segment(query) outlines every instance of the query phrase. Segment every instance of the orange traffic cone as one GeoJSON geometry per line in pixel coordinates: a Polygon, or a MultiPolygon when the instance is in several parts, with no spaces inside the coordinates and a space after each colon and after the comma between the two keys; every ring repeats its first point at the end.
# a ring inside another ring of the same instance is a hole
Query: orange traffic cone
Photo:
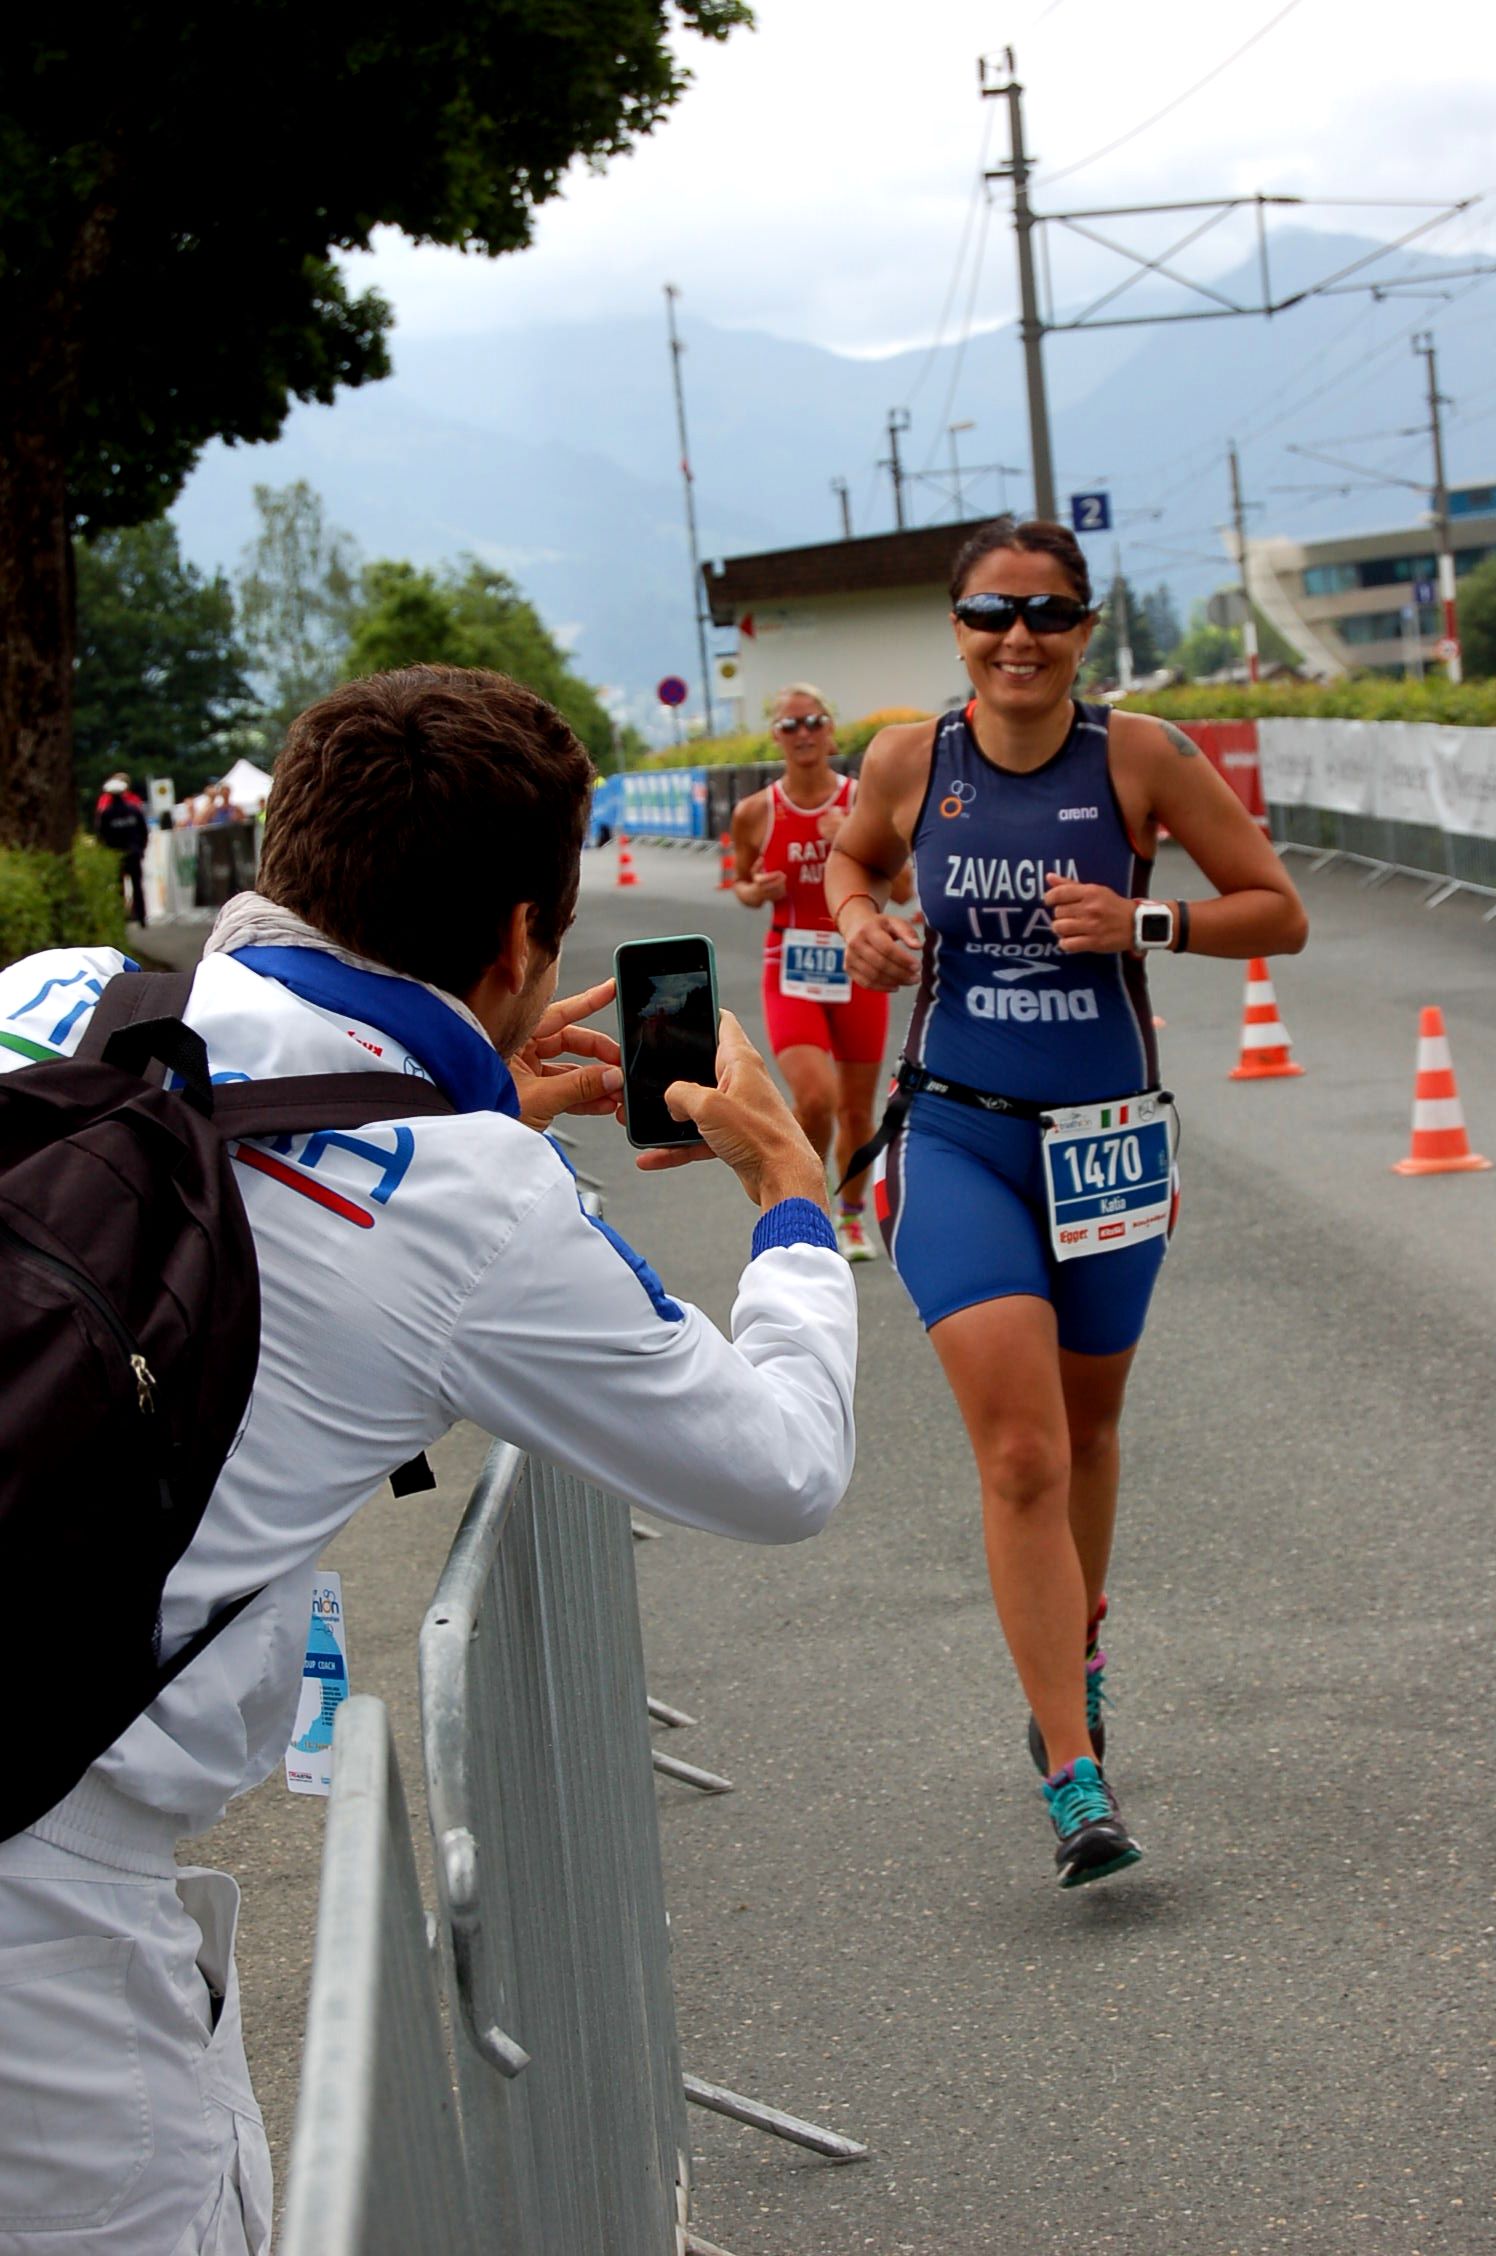
{"type": "Polygon", "coordinates": [[[1394,1164],[1393,1171],[1406,1175],[1490,1170],[1493,1161],[1471,1152],[1455,1080],[1441,1009],[1432,1006],[1422,1009],[1413,1108],[1410,1156],[1394,1164]]]}
{"type": "Polygon", "coordinates": [[[1235,1080],[1297,1076],[1305,1069],[1292,1061],[1290,1039],[1279,1015],[1273,986],[1266,959],[1253,958],[1248,967],[1240,1060],[1228,1078],[1235,1080]]]}
{"type": "Polygon", "coordinates": [[[736,855],[730,833],[722,833],[719,840],[719,871],[718,890],[732,889],[736,879],[736,855]]]}
{"type": "Polygon", "coordinates": [[[629,840],[626,834],[620,833],[618,837],[618,863],[616,881],[618,888],[636,886],[639,881],[634,867],[629,840]]]}

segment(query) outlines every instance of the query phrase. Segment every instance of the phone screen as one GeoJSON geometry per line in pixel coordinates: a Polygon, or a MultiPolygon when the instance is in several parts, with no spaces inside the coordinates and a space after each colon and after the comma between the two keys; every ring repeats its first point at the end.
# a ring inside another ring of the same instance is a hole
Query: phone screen
{"type": "Polygon", "coordinates": [[[711,943],[703,937],[689,936],[626,943],[616,951],[615,964],[626,1116],[630,1140],[643,1147],[698,1141],[694,1125],[673,1119],[664,1102],[665,1089],[680,1079],[714,1086],[717,1039],[715,988],[711,943]]]}

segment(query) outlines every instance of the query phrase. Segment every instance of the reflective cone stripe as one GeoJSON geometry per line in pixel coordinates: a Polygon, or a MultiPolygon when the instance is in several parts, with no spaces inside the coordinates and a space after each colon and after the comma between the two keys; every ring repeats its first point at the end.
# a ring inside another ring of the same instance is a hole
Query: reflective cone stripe
{"type": "Polygon", "coordinates": [[[618,864],[616,882],[618,888],[636,886],[639,882],[634,866],[628,836],[620,832],[618,839],[618,864]]]}
{"type": "Polygon", "coordinates": [[[1299,1076],[1304,1069],[1292,1061],[1290,1037],[1280,1018],[1271,977],[1265,959],[1251,959],[1248,970],[1239,1063],[1229,1077],[1235,1079],[1299,1076]]]}
{"type": "Polygon", "coordinates": [[[1440,1009],[1431,1005],[1422,1010],[1413,1106],[1411,1148],[1407,1158],[1394,1164],[1394,1171],[1405,1175],[1489,1170],[1493,1162],[1471,1151],[1455,1080],[1450,1049],[1440,1009]]]}

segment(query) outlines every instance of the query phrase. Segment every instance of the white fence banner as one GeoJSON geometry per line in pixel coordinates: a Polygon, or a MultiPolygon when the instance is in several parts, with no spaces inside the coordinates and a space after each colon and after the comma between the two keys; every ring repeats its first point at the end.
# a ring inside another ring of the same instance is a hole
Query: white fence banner
{"type": "Polygon", "coordinates": [[[1439,727],[1421,731],[1431,739],[1431,784],[1441,826],[1453,834],[1496,840],[1496,729],[1439,727]]]}

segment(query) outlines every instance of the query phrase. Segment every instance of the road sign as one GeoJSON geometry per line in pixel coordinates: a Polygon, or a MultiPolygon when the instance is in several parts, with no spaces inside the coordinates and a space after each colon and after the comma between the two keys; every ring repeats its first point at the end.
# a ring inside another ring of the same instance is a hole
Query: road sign
{"type": "Polygon", "coordinates": [[[668,708],[675,708],[684,704],[688,695],[688,686],[685,680],[677,676],[666,676],[658,684],[656,693],[660,702],[668,708]]]}
{"type": "Polygon", "coordinates": [[[1416,602],[1420,605],[1432,605],[1436,599],[1436,588],[1433,580],[1421,579],[1414,582],[1414,594],[1416,602]]]}
{"type": "Polygon", "coordinates": [[[1074,493],[1068,498],[1073,529],[1078,533],[1097,533],[1111,530],[1110,496],[1106,492],[1074,493]]]}
{"type": "Polygon", "coordinates": [[[1436,646],[1435,655],[1438,660],[1446,663],[1459,658],[1461,654],[1460,643],[1452,638],[1446,637],[1440,639],[1436,646]]]}
{"type": "Polygon", "coordinates": [[[1238,589],[1220,590],[1207,601],[1207,617],[1210,625],[1223,629],[1235,629],[1244,625],[1250,615],[1250,608],[1244,594],[1238,589]]]}

